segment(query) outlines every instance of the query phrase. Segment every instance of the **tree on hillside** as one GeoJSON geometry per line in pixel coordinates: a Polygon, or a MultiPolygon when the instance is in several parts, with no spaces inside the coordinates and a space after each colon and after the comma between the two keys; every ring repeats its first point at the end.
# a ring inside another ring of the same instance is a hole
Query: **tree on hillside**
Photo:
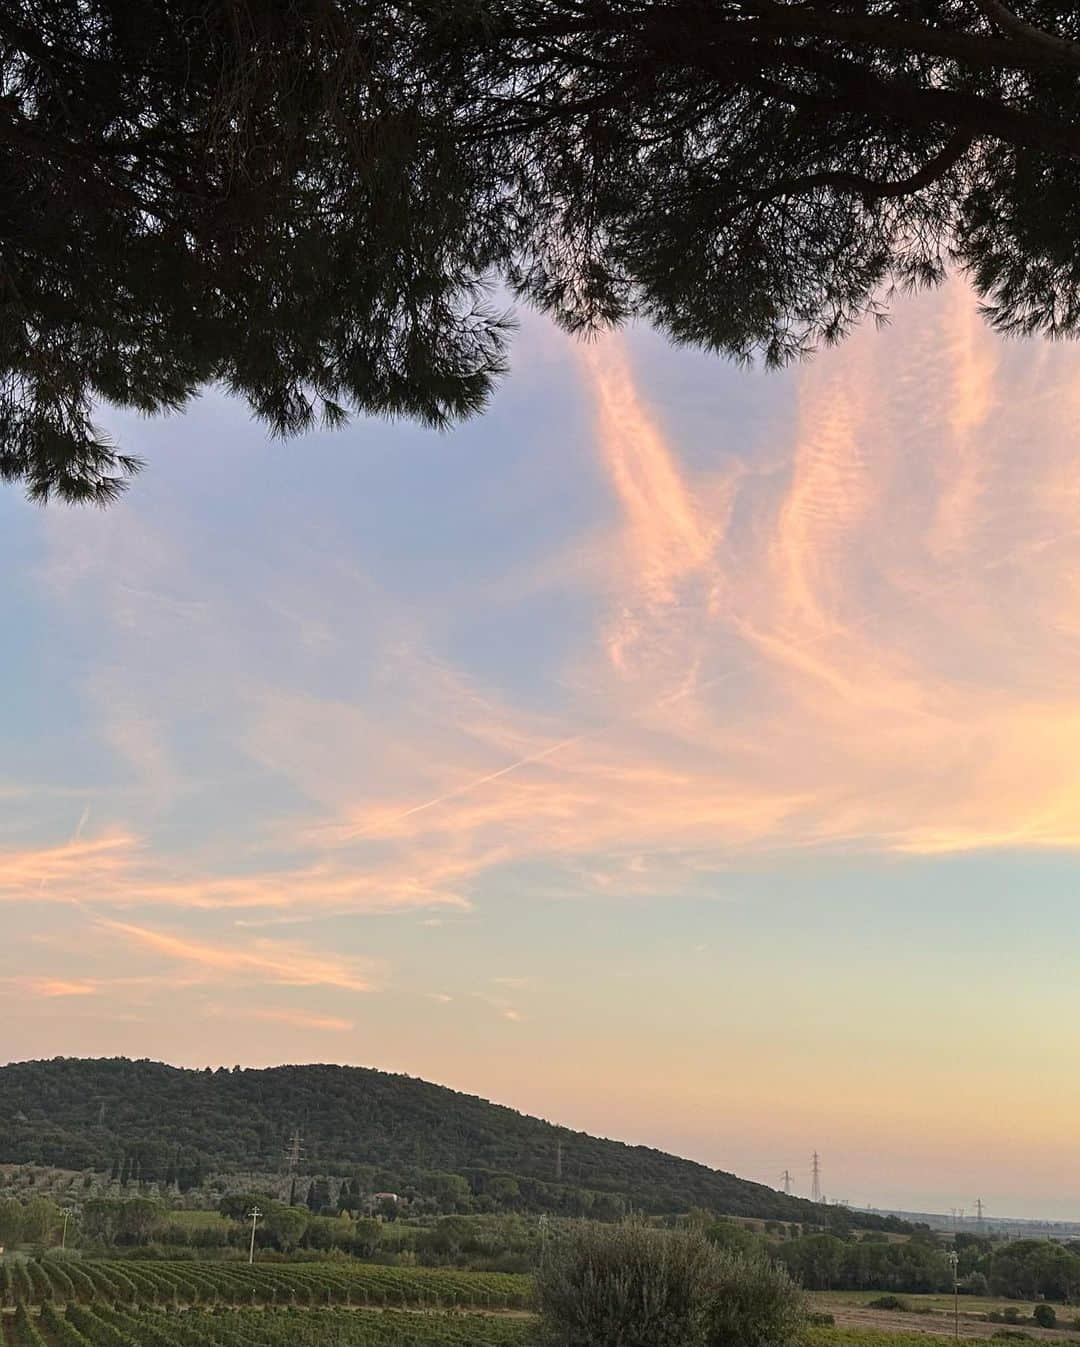
{"type": "MultiPolygon", "coordinates": [[[[527,1213],[612,1219],[628,1209],[656,1216],[702,1207],[715,1212],[816,1224],[832,1210],[718,1170],[653,1149],[563,1130],[564,1163],[576,1178],[573,1184],[551,1181],[552,1124],[499,1105],[415,1078],[362,1068],[325,1065],[289,1066],[240,1073],[186,1070],[148,1061],[61,1058],[0,1066],[0,1162],[60,1165],[64,1156],[83,1154],[85,1167],[106,1174],[115,1156],[130,1148],[183,1139],[182,1157],[197,1170],[215,1174],[215,1192],[227,1176],[280,1191],[280,1141],[300,1115],[307,1119],[306,1140],[324,1172],[335,1177],[353,1174],[353,1190],[368,1199],[378,1192],[408,1196],[412,1211],[497,1211],[487,1187],[513,1194],[513,1207],[527,1213]],[[109,1102],[105,1125],[86,1106],[87,1097],[109,1102]],[[430,1195],[433,1185],[453,1202],[448,1209],[430,1195]],[[446,1187],[447,1174],[461,1180],[446,1187]],[[503,1186],[512,1177],[517,1191],[503,1186]],[[427,1167],[415,1164],[422,1153],[427,1167]]],[[[221,1199],[242,1221],[253,1202],[265,1210],[270,1192],[248,1192],[221,1199]]],[[[891,1217],[852,1213],[859,1228],[910,1229],[891,1217]]],[[[296,1186],[301,1205],[307,1190],[307,1177],[296,1186]]],[[[325,1206],[336,1211],[336,1194],[326,1193],[325,1206]]]]}
{"type": "Polygon", "coordinates": [[[148,1198],[136,1197],[121,1203],[119,1230],[121,1242],[139,1245],[148,1242],[165,1222],[167,1211],[161,1202],[148,1198]]]}
{"type": "Polygon", "coordinates": [[[309,1213],[301,1209],[273,1203],[268,1210],[264,1227],[265,1231],[277,1248],[286,1253],[291,1252],[301,1240],[310,1223],[309,1213]]]}
{"type": "Polygon", "coordinates": [[[0,1199],[0,1246],[12,1245],[21,1238],[23,1227],[23,1205],[15,1198],[0,1199]]]}
{"type": "Polygon", "coordinates": [[[210,383],[238,393],[276,434],[341,423],[350,409],[441,425],[482,408],[506,360],[507,321],[489,299],[495,283],[579,333],[642,316],[677,341],[776,365],[843,334],[863,315],[881,313],[890,287],[934,284],[952,262],[972,279],[991,321],[1004,332],[1070,334],[1080,321],[1080,5],[988,0],[392,0],[143,0],[12,0],[0,10],[0,469],[37,499],[110,500],[137,465],[96,430],[91,413],[99,399],[152,414],[178,408],[210,383]]]}
{"type": "Polygon", "coordinates": [[[47,1242],[62,1220],[59,1209],[51,1200],[44,1198],[34,1198],[25,1205],[22,1216],[21,1238],[26,1241],[39,1243],[47,1242]]]}

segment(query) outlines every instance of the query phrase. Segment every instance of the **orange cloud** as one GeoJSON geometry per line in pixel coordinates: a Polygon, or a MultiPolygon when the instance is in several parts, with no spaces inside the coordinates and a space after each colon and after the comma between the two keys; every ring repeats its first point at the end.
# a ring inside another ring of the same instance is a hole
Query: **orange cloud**
{"type": "Polygon", "coordinates": [[[93,995],[100,991],[100,983],[90,979],[71,980],[43,977],[27,977],[6,980],[16,985],[29,994],[49,998],[54,998],[93,995]]]}
{"type": "MultiPolygon", "coordinates": [[[[598,453],[623,516],[623,532],[610,548],[613,606],[604,641],[619,680],[632,671],[635,702],[597,666],[585,667],[590,694],[607,698],[613,714],[607,725],[535,747],[535,727],[521,724],[515,738],[533,741],[528,753],[459,777],[428,798],[404,795],[355,808],[335,836],[339,845],[374,837],[415,858],[433,845],[453,845],[463,873],[511,858],[546,856],[603,886],[658,882],[663,871],[718,867],[739,850],[842,846],[907,853],[992,846],[1074,846],[1080,843],[1080,814],[1069,781],[1078,738],[1068,694],[1025,689],[1016,669],[994,679],[1001,600],[994,575],[994,517],[974,504],[1012,475],[1004,443],[991,452],[980,437],[998,403],[996,340],[974,317],[970,297],[955,289],[931,300],[930,319],[897,353],[886,334],[861,333],[839,359],[826,356],[801,376],[796,441],[782,491],[772,461],[761,476],[750,461],[732,479],[731,512],[742,520],[737,535],[705,521],[698,502],[708,489],[691,481],[638,393],[625,350],[614,340],[590,352],[584,361],[598,408],[598,453]],[[618,856],[632,849],[651,859],[632,872],[618,856]],[[931,446],[942,424],[949,438],[940,455],[931,446]],[[603,866],[584,863],[591,854],[609,855],[603,866]],[[943,546],[953,559],[942,576],[943,546]]],[[[1037,502],[1026,523],[1042,535],[1055,514],[1063,530],[1072,492],[1056,505],[1027,480],[1022,494],[1037,502]]],[[[1080,563],[1054,586],[1069,593],[1046,630],[1074,632],[1063,617],[1080,597],[1080,563]]],[[[1054,428],[1047,425],[1046,467],[1058,475],[1054,428]]]]}
{"type": "Polygon", "coordinates": [[[93,906],[163,905],[183,909],[250,909],[330,910],[382,912],[414,908],[448,908],[467,912],[470,900],[452,887],[452,881],[463,872],[450,858],[431,857],[423,863],[389,864],[365,868],[336,861],[226,877],[210,874],[176,878],[176,867],[165,863],[132,835],[116,834],[44,847],[0,850],[0,900],[86,904],[93,906]]]}
{"type": "MultiPolygon", "coordinates": [[[[379,594],[370,578],[333,572],[268,604],[308,651],[332,652],[367,683],[353,694],[320,698],[240,659],[245,702],[235,713],[246,762],[290,785],[304,801],[290,817],[176,860],[142,839],[133,824],[96,838],[0,850],[0,900],[84,903],[97,912],[126,907],[244,911],[250,924],[299,921],[318,913],[469,912],[478,886],[501,866],[542,862],[548,893],[669,893],[746,855],[838,847],[908,854],[1007,846],[1080,846],[1080,801],[1072,784],[1080,734],[1070,676],[1080,635],[1080,467],[1070,440],[1080,393],[1068,352],[1033,345],[1023,362],[1009,362],[960,287],[914,302],[885,334],[867,330],[792,377],[794,434],[768,451],[724,445],[729,471],[693,472],[640,388],[627,341],[606,339],[580,357],[595,411],[596,453],[616,516],[613,528],[588,527],[588,581],[596,611],[540,709],[431,654],[417,618],[379,594]]],[[[208,947],[131,925],[125,937],[207,973],[364,984],[367,976],[302,949],[208,947]]],[[[148,548],[146,591],[117,593],[124,627],[146,623],[167,642],[160,595],[175,559],[148,548]]],[[[143,777],[166,774],[134,698],[120,703],[110,739],[143,777]]],[[[169,613],[211,637],[225,617],[206,607],[169,613]]],[[[100,564],[88,547],[73,570],[100,564]]],[[[220,660],[238,659],[223,639],[220,660]]]]}
{"type": "Polygon", "coordinates": [[[715,564],[715,552],[722,533],[723,518],[708,519],[682,473],[679,458],[651,416],[636,385],[622,339],[612,338],[583,349],[582,358],[597,408],[597,449],[622,512],[622,531],[617,550],[617,569],[610,582],[617,599],[616,608],[605,635],[606,650],[615,668],[625,674],[633,657],[635,664],[648,659],[650,650],[640,648],[658,612],[678,603],[713,602],[721,579],[715,564]]]}
{"type": "Polygon", "coordinates": [[[314,952],[298,946],[262,939],[256,940],[247,948],[220,947],[191,939],[130,924],[101,918],[99,925],[169,959],[190,965],[208,974],[221,974],[294,986],[329,986],[357,992],[370,990],[372,985],[369,977],[361,973],[355,962],[314,952]]]}
{"type": "Polygon", "coordinates": [[[291,1027],[336,1032],[352,1031],[355,1027],[353,1022],[332,1016],[307,1014],[303,1012],[281,1009],[252,1009],[244,1012],[247,1017],[269,1022],[284,1024],[291,1027]]]}
{"type": "Polygon", "coordinates": [[[126,869],[138,843],[130,834],[117,832],[90,839],[79,838],[51,847],[0,850],[0,898],[48,897],[41,891],[51,884],[68,885],[78,883],[87,889],[98,883],[108,882],[126,869]]]}

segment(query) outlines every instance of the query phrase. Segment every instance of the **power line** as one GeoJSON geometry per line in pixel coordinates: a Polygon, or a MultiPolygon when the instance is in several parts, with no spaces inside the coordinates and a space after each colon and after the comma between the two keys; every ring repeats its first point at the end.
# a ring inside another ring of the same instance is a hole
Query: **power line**
{"type": "Polygon", "coordinates": [[[286,1171],[290,1174],[294,1174],[305,1151],[302,1141],[302,1137],[298,1128],[294,1128],[289,1142],[283,1151],[286,1167],[286,1171]]]}
{"type": "Polygon", "coordinates": [[[812,1156],[812,1177],[811,1200],[816,1203],[822,1202],[821,1185],[821,1171],[820,1158],[818,1153],[815,1149],[812,1156]]]}

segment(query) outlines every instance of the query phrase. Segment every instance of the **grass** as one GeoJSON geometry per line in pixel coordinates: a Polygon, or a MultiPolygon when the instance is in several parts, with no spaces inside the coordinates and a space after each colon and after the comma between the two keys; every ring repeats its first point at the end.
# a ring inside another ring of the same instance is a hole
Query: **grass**
{"type": "MultiPolygon", "coordinates": [[[[1001,1297],[960,1295],[959,1302],[961,1320],[964,1316],[986,1318],[991,1311],[1001,1312],[1009,1307],[1016,1308],[1024,1318],[1030,1316],[1037,1302],[1011,1300],[1001,1297]]],[[[867,1291],[829,1291],[812,1293],[815,1306],[827,1309],[834,1306],[865,1307],[872,1301],[887,1293],[877,1290],[867,1291]]],[[[954,1297],[947,1293],[924,1294],[897,1292],[898,1297],[904,1301],[912,1312],[925,1311],[953,1315],[954,1297]]],[[[1060,1325],[1070,1327],[1073,1316],[1080,1316],[1080,1307],[1055,1304],[1060,1325]]]]}
{"type": "MultiPolygon", "coordinates": [[[[909,1332],[899,1329],[884,1327],[880,1329],[861,1326],[810,1326],[799,1335],[800,1347],[958,1347],[990,1347],[995,1338],[1012,1336],[1008,1325],[999,1325],[993,1337],[980,1336],[955,1338],[951,1332],[929,1333],[914,1328],[909,1332]]],[[[1054,1340],[1027,1333],[1024,1326],[1018,1326],[1018,1335],[1044,1347],[1053,1347],[1054,1340]]],[[[1080,1347],[1080,1337],[1062,1335],[1056,1341],[1063,1347],[1080,1347]]]]}
{"type": "Polygon", "coordinates": [[[930,1334],[916,1330],[907,1333],[895,1330],[837,1326],[810,1326],[800,1334],[800,1341],[807,1347],[903,1347],[906,1343],[914,1347],[956,1347],[957,1341],[969,1347],[986,1347],[987,1339],[962,1337],[958,1340],[951,1334],[930,1334]]]}

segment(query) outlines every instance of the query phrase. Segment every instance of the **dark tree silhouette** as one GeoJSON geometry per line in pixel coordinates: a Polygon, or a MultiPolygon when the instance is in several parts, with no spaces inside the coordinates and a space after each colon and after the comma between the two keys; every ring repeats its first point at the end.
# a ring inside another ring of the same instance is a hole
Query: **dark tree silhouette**
{"type": "Polygon", "coordinates": [[[862,315],[882,313],[892,287],[937,283],[950,264],[969,274],[991,322],[1006,332],[1072,333],[1080,316],[1080,4],[990,0],[222,0],[10,0],[0,11],[0,472],[39,499],[110,500],[136,465],[95,430],[91,411],[99,400],[154,413],[180,407],[211,383],[240,394],[275,432],[288,436],[357,411],[443,424],[481,409],[504,365],[509,321],[491,304],[493,287],[541,308],[576,333],[642,316],[677,341],[777,365],[843,335],[862,315]]]}

